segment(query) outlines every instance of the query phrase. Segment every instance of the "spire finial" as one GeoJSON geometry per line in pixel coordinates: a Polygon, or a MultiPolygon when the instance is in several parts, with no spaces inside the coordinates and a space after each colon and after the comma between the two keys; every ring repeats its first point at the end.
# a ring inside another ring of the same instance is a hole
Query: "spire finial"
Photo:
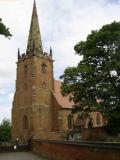
{"type": "Polygon", "coordinates": [[[37,10],[36,5],[36,1],[34,0],[33,9],[33,14],[37,16],[37,10]]]}
{"type": "MultiPolygon", "coordinates": [[[[38,53],[43,54],[43,51],[42,44],[40,31],[38,18],[36,5],[36,1],[34,0],[33,9],[31,23],[29,34],[28,42],[27,47],[27,51],[31,51],[32,51],[33,47],[33,43],[34,43],[35,49],[36,50],[41,52],[38,53]]],[[[30,52],[28,52],[29,55],[30,52]]]]}

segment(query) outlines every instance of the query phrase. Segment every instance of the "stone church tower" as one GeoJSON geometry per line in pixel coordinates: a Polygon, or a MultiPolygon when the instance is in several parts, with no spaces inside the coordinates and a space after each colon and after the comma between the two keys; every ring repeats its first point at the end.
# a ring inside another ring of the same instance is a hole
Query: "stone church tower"
{"type": "Polygon", "coordinates": [[[17,73],[16,88],[13,104],[12,111],[12,137],[14,141],[17,138],[22,139],[20,140],[26,141],[35,133],[42,133],[51,131],[51,93],[54,89],[53,68],[52,51],[50,48],[50,54],[43,52],[43,50],[41,38],[38,19],[35,0],[34,2],[31,23],[26,53],[21,55],[19,49],[18,52],[17,73]]]}

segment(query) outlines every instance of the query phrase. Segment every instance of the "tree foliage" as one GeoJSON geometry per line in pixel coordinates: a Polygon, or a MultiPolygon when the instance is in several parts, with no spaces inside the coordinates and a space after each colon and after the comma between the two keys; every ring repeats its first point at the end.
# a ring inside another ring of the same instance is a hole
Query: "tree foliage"
{"type": "Polygon", "coordinates": [[[4,37],[10,38],[12,35],[9,30],[9,28],[8,28],[2,23],[2,19],[0,17],[0,34],[6,36],[4,37]]]}
{"type": "Polygon", "coordinates": [[[75,110],[81,110],[87,112],[91,110],[101,110],[105,112],[110,118],[113,112],[115,113],[120,112],[120,22],[113,22],[113,23],[105,25],[99,30],[93,31],[87,37],[86,41],[82,41],[75,45],[74,49],[75,49],[76,53],[83,57],[83,60],[79,62],[78,66],[76,67],[71,67],[66,69],[61,77],[63,79],[62,90],[63,95],[71,94],[69,95],[71,95],[70,99],[74,101],[75,104],[74,107],[75,110]]]}
{"type": "Polygon", "coordinates": [[[3,119],[3,120],[0,126],[0,142],[9,142],[11,139],[11,124],[9,120],[7,119],[3,119]]]}

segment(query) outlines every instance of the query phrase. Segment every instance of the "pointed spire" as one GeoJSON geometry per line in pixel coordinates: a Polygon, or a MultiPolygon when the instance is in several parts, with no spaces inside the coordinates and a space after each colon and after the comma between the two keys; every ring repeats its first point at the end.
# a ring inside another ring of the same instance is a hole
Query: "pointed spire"
{"type": "Polygon", "coordinates": [[[34,1],[32,16],[31,23],[29,34],[28,42],[27,47],[27,51],[36,50],[37,50],[41,52],[42,55],[43,53],[43,51],[42,44],[40,31],[38,18],[36,6],[36,4],[35,0],[34,1]]]}
{"type": "Polygon", "coordinates": [[[18,47],[18,60],[20,57],[20,49],[18,47]]]}
{"type": "Polygon", "coordinates": [[[52,49],[50,45],[50,56],[52,59],[52,49]]]}

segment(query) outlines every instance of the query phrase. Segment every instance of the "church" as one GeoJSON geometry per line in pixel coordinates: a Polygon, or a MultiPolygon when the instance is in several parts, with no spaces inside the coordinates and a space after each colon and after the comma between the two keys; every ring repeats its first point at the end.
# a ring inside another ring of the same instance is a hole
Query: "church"
{"type": "MultiPolygon", "coordinates": [[[[18,137],[21,142],[26,142],[33,136],[40,139],[47,139],[62,140],[66,139],[70,131],[71,131],[75,128],[88,128],[89,120],[89,116],[81,120],[79,115],[75,114],[75,115],[71,114],[73,103],[69,101],[69,97],[63,97],[60,90],[61,85],[61,81],[54,79],[53,66],[53,60],[52,51],[51,47],[49,53],[44,52],[43,50],[39,24],[36,6],[35,0],[34,2],[33,9],[30,28],[27,47],[25,54],[21,54],[18,49],[17,73],[16,82],[16,86],[13,103],[12,110],[12,140],[15,141],[18,137]]],[[[93,120],[93,127],[103,126],[103,120],[101,115],[99,112],[89,113],[93,120]]]]}

